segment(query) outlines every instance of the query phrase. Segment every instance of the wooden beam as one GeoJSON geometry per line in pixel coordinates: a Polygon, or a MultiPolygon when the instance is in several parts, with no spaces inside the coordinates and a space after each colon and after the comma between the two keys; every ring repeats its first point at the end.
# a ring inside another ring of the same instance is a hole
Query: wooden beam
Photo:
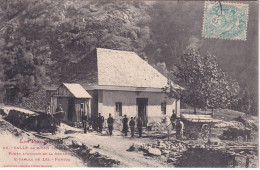
{"type": "Polygon", "coordinates": [[[82,86],[87,90],[109,90],[126,91],[139,91],[156,92],[162,92],[162,89],[160,88],[154,88],[142,87],[138,87],[122,86],[113,86],[97,85],[85,85],[87,86],[82,86]]]}

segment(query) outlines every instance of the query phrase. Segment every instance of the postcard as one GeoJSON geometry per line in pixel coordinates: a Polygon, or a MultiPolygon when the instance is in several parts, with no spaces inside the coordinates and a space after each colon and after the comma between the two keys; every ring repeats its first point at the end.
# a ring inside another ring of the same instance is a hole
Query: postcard
{"type": "Polygon", "coordinates": [[[12,1],[1,1],[0,10],[0,152],[0,167],[44,168],[61,167],[103,167],[144,168],[153,167],[162,168],[259,168],[258,103],[258,21],[258,1],[135,1],[111,0],[107,1],[89,0],[14,0],[12,1]]]}

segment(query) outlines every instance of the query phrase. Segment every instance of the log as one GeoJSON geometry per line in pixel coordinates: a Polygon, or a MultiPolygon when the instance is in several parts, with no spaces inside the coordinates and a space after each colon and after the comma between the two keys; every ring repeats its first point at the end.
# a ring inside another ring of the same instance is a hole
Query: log
{"type": "Polygon", "coordinates": [[[227,149],[240,150],[244,150],[253,149],[257,149],[257,146],[230,146],[226,147],[227,149]]]}

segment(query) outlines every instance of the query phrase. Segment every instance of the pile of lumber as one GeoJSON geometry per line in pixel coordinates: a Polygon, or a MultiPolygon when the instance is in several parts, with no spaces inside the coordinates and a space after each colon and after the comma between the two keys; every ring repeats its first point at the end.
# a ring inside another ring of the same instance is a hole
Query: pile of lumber
{"type": "Polygon", "coordinates": [[[47,131],[50,130],[52,131],[54,126],[56,125],[56,123],[52,116],[44,113],[39,112],[35,112],[28,110],[16,107],[6,106],[0,108],[0,112],[4,117],[5,121],[6,120],[15,126],[20,128],[34,131],[41,131],[47,129],[47,131]]]}
{"type": "Polygon", "coordinates": [[[198,115],[186,114],[182,114],[181,117],[182,119],[192,122],[196,122],[215,123],[220,122],[220,120],[214,119],[213,118],[211,115],[198,115]]]}

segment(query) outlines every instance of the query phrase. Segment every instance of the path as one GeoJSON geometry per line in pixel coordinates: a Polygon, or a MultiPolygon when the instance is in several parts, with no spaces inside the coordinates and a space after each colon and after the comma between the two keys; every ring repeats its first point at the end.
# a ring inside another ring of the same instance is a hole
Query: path
{"type": "Polygon", "coordinates": [[[144,156],[142,151],[138,152],[130,152],[126,151],[132,144],[137,145],[141,145],[145,143],[152,143],[151,139],[145,138],[134,138],[126,137],[122,136],[119,131],[115,131],[112,137],[106,135],[102,135],[95,132],[84,134],[83,130],[75,128],[62,124],[62,129],[64,128],[67,130],[74,131],[74,133],[68,134],[61,133],[54,135],[49,135],[45,136],[53,139],[71,137],[71,138],[65,140],[66,145],[71,145],[72,141],[76,141],[84,144],[93,150],[98,152],[103,155],[107,156],[112,159],[120,161],[120,165],[118,166],[125,167],[169,167],[166,163],[161,161],[155,157],[144,156]],[[95,145],[96,147],[99,143],[100,148],[94,148],[95,145]]]}

